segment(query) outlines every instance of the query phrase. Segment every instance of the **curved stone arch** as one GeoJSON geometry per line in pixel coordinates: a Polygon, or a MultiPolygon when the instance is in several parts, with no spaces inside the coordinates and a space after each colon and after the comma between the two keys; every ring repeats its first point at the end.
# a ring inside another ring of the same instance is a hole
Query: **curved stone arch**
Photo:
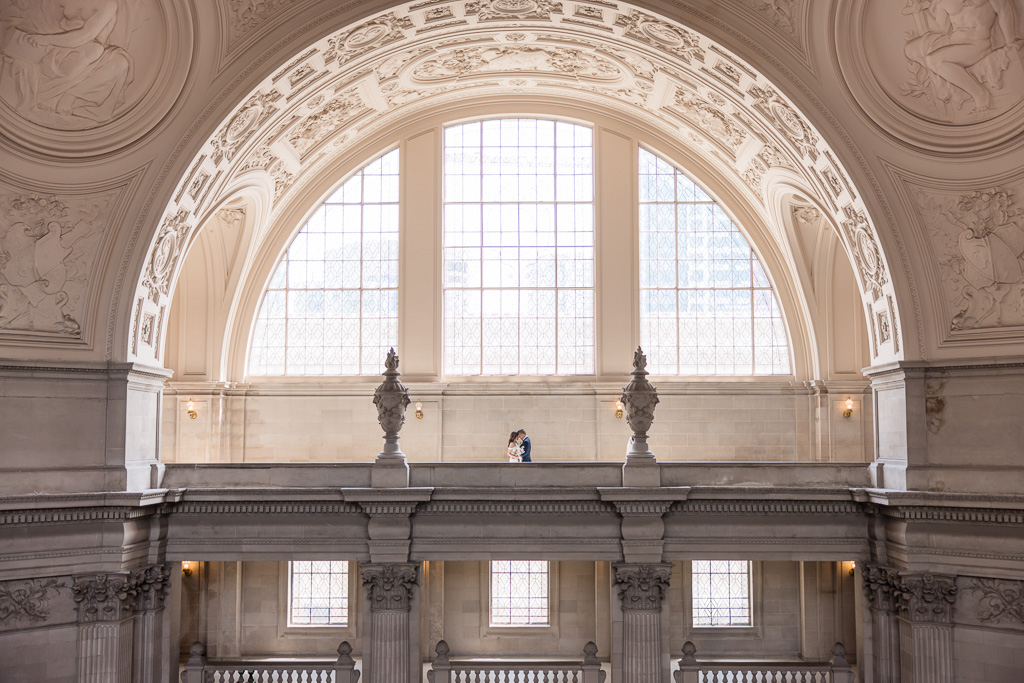
{"type": "MultiPolygon", "coordinates": [[[[229,356],[232,331],[236,326],[239,307],[238,293],[242,284],[248,279],[259,238],[259,233],[266,221],[271,206],[266,181],[257,172],[233,182],[224,196],[205,216],[195,238],[188,246],[182,261],[182,275],[178,281],[184,281],[191,261],[197,255],[204,261],[205,267],[191,270],[195,275],[202,274],[203,282],[200,290],[210,291],[213,284],[219,285],[230,297],[220,302],[220,310],[215,323],[218,329],[210,336],[214,342],[203,379],[222,381],[227,377],[227,360],[229,356]],[[215,221],[225,222],[224,214],[234,214],[229,220],[239,222],[232,229],[238,233],[232,249],[221,242],[212,242],[206,239],[212,231],[207,228],[215,221]]],[[[174,319],[176,314],[181,315],[180,293],[176,292],[175,300],[168,312],[167,333],[180,328],[183,321],[174,319]]]]}
{"type": "MultiPolygon", "coordinates": [[[[213,188],[253,154],[260,155],[275,179],[276,192],[285,193],[298,172],[327,158],[318,129],[329,126],[329,139],[349,125],[356,135],[388,125],[408,101],[504,93],[519,87],[556,94],[571,85],[581,98],[616,101],[637,116],[689,135],[710,134],[709,155],[747,181],[756,194],[766,171],[777,165],[790,165],[821,192],[833,192],[832,215],[843,228],[844,239],[859,271],[866,311],[887,309],[898,319],[896,294],[881,245],[861,197],[841,163],[815,128],[771,82],[733,53],[680,23],[621,2],[604,13],[603,35],[562,22],[559,3],[531,3],[532,16],[485,16],[481,9],[495,10],[490,3],[477,3],[458,25],[445,37],[473,50],[429,63],[433,55],[452,46],[441,44],[437,30],[420,37],[416,26],[423,11],[396,7],[321,39],[266,79],[236,106],[205,145],[164,210],[146,256],[137,290],[135,320],[144,309],[158,308],[169,295],[180,264],[180,246],[195,228],[192,212],[202,210],[201,201],[178,200],[200,172],[213,188]],[[515,62],[508,68],[508,56],[550,69],[545,81],[515,78],[515,62]],[[488,70],[472,84],[461,71],[488,70]],[[510,22],[498,37],[492,21],[510,22]],[[426,74],[427,92],[409,90],[422,85],[426,74]],[[421,69],[398,73],[409,64],[421,69]],[[322,99],[329,84],[330,99],[322,99]]],[[[133,360],[162,362],[156,349],[138,345],[135,327],[131,328],[127,347],[133,360]]],[[[902,344],[896,341],[873,356],[873,363],[902,358],[902,344]]]]}

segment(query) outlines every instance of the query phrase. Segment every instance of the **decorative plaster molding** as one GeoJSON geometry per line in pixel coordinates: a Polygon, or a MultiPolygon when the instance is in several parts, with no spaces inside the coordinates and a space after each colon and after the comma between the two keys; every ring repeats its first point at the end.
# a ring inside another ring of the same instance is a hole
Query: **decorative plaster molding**
{"type": "Polygon", "coordinates": [[[672,564],[614,564],[613,569],[623,610],[636,611],[658,611],[661,607],[662,600],[668,588],[672,564]]]}
{"type": "Polygon", "coordinates": [[[670,512],[685,514],[743,514],[764,515],[768,514],[833,515],[845,515],[863,513],[863,507],[859,504],[851,502],[830,501],[709,501],[690,500],[673,504],[670,512]]]}
{"type": "Polygon", "coordinates": [[[416,515],[466,515],[495,514],[534,515],[577,515],[610,514],[614,512],[614,508],[606,503],[591,501],[570,501],[564,502],[548,501],[435,501],[424,504],[416,515]]]}
{"type": "Polygon", "coordinates": [[[54,578],[0,582],[0,626],[14,626],[48,621],[50,615],[50,599],[58,596],[67,587],[65,583],[54,578]]]}
{"type": "MultiPolygon", "coordinates": [[[[289,103],[289,112],[299,111],[328,92],[356,94],[363,108],[340,107],[346,112],[336,127],[316,118],[288,125],[287,139],[264,140],[257,160],[246,159],[246,151],[202,172],[211,174],[206,186],[224,187],[241,168],[274,168],[278,199],[305,186],[302,180],[316,172],[343,148],[328,143],[343,138],[347,146],[398,119],[410,103],[420,106],[428,97],[439,103],[449,99],[508,92],[510,88],[529,87],[543,93],[562,94],[567,86],[578,90],[582,98],[626,108],[676,135],[683,120],[686,129],[701,128],[695,118],[687,122],[675,103],[657,102],[655,83],[664,75],[666,83],[699,82],[701,102],[683,97],[692,115],[721,130],[722,151],[711,151],[723,165],[734,163],[727,148],[742,134],[770,138],[757,161],[734,172],[758,186],[769,164],[784,160],[797,172],[806,174],[809,184],[826,192],[850,195],[862,210],[845,174],[809,123],[754,70],[706,38],[671,22],[617,3],[609,3],[599,25],[596,15],[586,20],[607,30],[604,36],[582,32],[534,33],[534,27],[559,26],[564,18],[552,3],[495,0],[473,4],[456,27],[439,20],[429,36],[435,47],[418,40],[414,22],[397,9],[328,37],[307,50],[292,70],[283,69],[254,93],[273,85],[289,103]],[[523,78],[525,73],[483,81],[488,65],[506,65],[521,60],[539,59],[558,70],[542,79],[523,78]],[[497,34],[486,38],[462,32],[489,21],[491,16],[522,21],[526,30],[497,34]],[[615,65],[621,78],[616,82],[597,80],[579,74],[599,75],[611,66],[615,65]],[[292,149],[304,161],[283,158],[281,144],[292,149]],[[476,68],[473,78],[449,73],[450,69],[476,68]],[[448,82],[422,81],[429,75],[448,77],[448,82]],[[717,64],[704,67],[704,59],[714,52],[717,64]],[[436,69],[416,71],[432,59],[436,69]],[[441,54],[451,55],[454,61],[438,60],[441,54]]],[[[142,301],[134,319],[155,314],[161,303],[142,301]]],[[[141,345],[137,353],[159,360],[156,346],[141,345]]],[[[201,195],[204,206],[218,202],[217,189],[201,195]]],[[[881,352],[888,355],[899,341],[893,324],[893,345],[882,344],[881,352]]],[[[280,112],[265,123],[261,130],[276,130],[280,112]]],[[[164,215],[173,216],[179,207],[172,201],[164,215]]],[[[200,153],[211,155],[212,146],[200,153]]]]}
{"type": "Polygon", "coordinates": [[[314,515],[332,515],[345,514],[363,515],[364,513],[360,506],[348,503],[288,501],[274,502],[209,502],[187,501],[178,504],[173,507],[174,514],[209,515],[231,515],[248,514],[259,515],[274,514],[293,515],[297,514],[314,515]]]}
{"type": "Polygon", "coordinates": [[[901,616],[912,622],[950,623],[958,591],[955,577],[929,574],[907,574],[901,573],[898,586],[894,590],[898,610],[901,616]]]}
{"type": "Polygon", "coordinates": [[[361,563],[360,570],[363,584],[367,589],[367,594],[372,612],[387,610],[409,611],[410,602],[417,580],[419,567],[418,563],[387,564],[361,563]]]}
{"type": "Polygon", "coordinates": [[[170,588],[171,564],[158,564],[138,569],[132,572],[131,583],[135,588],[138,601],[137,609],[141,611],[158,611],[164,608],[166,598],[170,588]]]}

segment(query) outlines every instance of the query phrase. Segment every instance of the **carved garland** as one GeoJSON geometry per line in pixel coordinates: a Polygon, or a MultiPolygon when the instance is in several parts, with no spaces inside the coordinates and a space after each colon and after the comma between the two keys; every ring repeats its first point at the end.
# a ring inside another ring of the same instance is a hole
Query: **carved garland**
{"type": "Polygon", "coordinates": [[[0,583],[0,625],[22,621],[31,622],[39,622],[47,620],[50,614],[49,609],[49,601],[52,593],[56,595],[67,586],[55,578],[5,582],[0,583]]]}

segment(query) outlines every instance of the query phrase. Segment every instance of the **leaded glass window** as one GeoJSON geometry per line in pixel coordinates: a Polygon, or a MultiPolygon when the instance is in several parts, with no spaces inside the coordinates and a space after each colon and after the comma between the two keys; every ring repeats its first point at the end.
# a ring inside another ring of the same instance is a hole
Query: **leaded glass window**
{"type": "Polygon", "coordinates": [[[648,357],[650,372],[661,375],[753,375],[790,373],[789,346],[781,311],[767,276],[742,233],[719,205],[682,172],[651,152],[640,149],[640,276],[641,340],[648,357]]]}
{"type": "Polygon", "coordinates": [[[594,370],[594,200],[592,129],[562,121],[530,119],[499,119],[448,126],[444,134],[443,260],[444,264],[444,370],[450,375],[592,374],[594,370]]]}
{"type": "Polygon", "coordinates": [[[397,343],[399,224],[399,153],[396,149],[368,164],[342,184],[312,216],[295,237],[277,267],[264,297],[255,326],[249,365],[250,375],[367,375],[380,373],[387,350],[397,343]]]}
{"type": "Polygon", "coordinates": [[[490,565],[490,622],[492,626],[543,626],[549,624],[549,563],[545,561],[492,561],[490,565]]]}
{"type": "Polygon", "coordinates": [[[294,561],[289,563],[289,603],[288,622],[290,626],[347,626],[348,620],[349,561],[294,561]]]}
{"type": "Polygon", "coordinates": [[[692,621],[694,627],[730,627],[751,626],[751,562],[745,561],[712,560],[714,561],[693,561],[691,566],[692,576],[692,621]]]}

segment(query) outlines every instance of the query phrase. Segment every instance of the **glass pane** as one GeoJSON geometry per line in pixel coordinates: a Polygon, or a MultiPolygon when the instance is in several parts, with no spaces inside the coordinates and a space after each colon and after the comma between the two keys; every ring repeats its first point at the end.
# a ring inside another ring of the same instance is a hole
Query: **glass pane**
{"type": "Polygon", "coordinates": [[[491,587],[490,622],[492,626],[531,626],[548,625],[549,621],[548,609],[549,565],[547,561],[495,561],[490,563],[491,587]]]}
{"type": "Polygon", "coordinates": [[[693,561],[691,565],[692,573],[692,611],[693,627],[731,627],[752,625],[750,605],[750,589],[751,563],[747,561],[693,561]]]}
{"type": "Polygon", "coordinates": [[[687,176],[656,154],[640,149],[640,274],[641,338],[653,373],[664,375],[749,375],[790,373],[789,346],[780,309],[770,283],[744,236],[721,208],[687,176]]]}
{"type": "Polygon", "coordinates": [[[592,130],[571,123],[529,119],[499,119],[451,126],[445,129],[443,234],[444,312],[444,369],[450,375],[590,374],[594,372],[594,231],[592,130]]]}
{"type": "Polygon", "coordinates": [[[289,625],[300,626],[347,626],[348,610],[349,563],[345,561],[297,561],[289,563],[289,625]]]}
{"type": "Polygon", "coordinates": [[[371,162],[346,181],[318,208],[292,241],[269,283],[255,326],[249,362],[249,375],[369,375],[381,372],[386,351],[397,344],[398,258],[398,149],[371,162]]]}

